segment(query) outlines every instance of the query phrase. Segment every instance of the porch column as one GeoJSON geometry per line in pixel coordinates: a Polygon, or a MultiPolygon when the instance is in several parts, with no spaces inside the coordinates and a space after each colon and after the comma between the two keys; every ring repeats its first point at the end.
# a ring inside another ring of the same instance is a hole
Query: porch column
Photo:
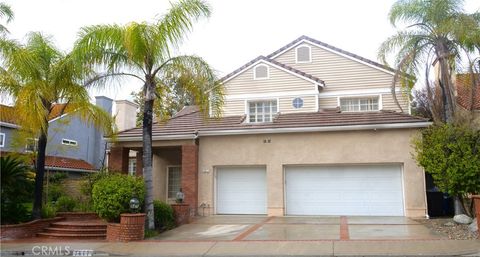
{"type": "Polygon", "coordinates": [[[136,154],[136,175],[139,176],[143,176],[143,151],[137,151],[136,154]]]}
{"type": "Polygon", "coordinates": [[[128,168],[129,150],[128,148],[120,147],[111,147],[109,155],[108,168],[110,171],[119,172],[127,174],[128,172],[128,168]]]}
{"type": "Polygon", "coordinates": [[[190,205],[191,211],[190,215],[194,216],[197,214],[198,200],[198,145],[182,145],[182,158],[181,167],[182,171],[181,178],[181,185],[184,195],[184,202],[190,205]]]}

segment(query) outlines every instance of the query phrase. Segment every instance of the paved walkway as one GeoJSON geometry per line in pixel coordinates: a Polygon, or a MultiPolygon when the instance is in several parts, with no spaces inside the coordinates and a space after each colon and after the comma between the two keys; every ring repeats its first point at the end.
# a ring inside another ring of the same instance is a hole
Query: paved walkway
{"type": "MultiPolygon", "coordinates": [[[[1,256],[18,256],[23,252],[27,255],[38,254],[42,247],[63,252],[63,254],[71,256],[74,249],[92,250],[94,256],[213,256],[333,256],[480,256],[480,240],[413,240],[391,241],[369,241],[234,241],[224,242],[220,241],[188,242],[146,241],[124,243],[88,242],[49,242],[45,241],[34,243],[2,243],[2,251],[1,256]]],[[[55,254],[46,254],[42,256],[51,255],[55,254]]]]}
{"type": "Polygon", "coordinates": [[[480,240],[449,240],[434,233],[421,224],[407,218],[399,217],[277,217],[254,216],[212,216],[198,219],[191,223],[166,232],[155,238],[138,242],[122,243],[111,243],[103,241],[62,241],[36,238],[27,240],[3,241],[1,245],[1,256],[35,255],[39,256],[72,255],[74,250],[86,250],[96,256],[271,256],[480,256],[480,240]]]}

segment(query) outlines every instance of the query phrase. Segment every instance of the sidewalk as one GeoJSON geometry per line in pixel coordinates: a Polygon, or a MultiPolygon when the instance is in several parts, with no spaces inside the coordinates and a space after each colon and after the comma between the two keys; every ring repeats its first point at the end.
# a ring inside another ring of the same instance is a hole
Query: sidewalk
{"type": "Polygon", "coordinates": [[[1,242],[1,256],[17,256],[23,253],[27,256],[52,256],[72,255],[73,250],[93,250],[93,256],[227,256],[463,256],[480,256],[480,240],[413,240],[391,241],[384,240],[380,241],[360,241],[352,240],[346,241],[336,240],[330,241],[219,241],[187,242],[145,241],[125,243],[111,243],[102,241],[80,242],[55,242],[51,241],[1,242]],[[42,246],[47,252],[41,255],[42,246]]]}

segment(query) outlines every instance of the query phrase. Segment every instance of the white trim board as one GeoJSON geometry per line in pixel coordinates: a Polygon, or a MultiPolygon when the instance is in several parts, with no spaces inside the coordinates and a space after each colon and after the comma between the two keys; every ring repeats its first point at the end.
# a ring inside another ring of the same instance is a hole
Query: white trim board
{"type": "Polygon", "coordinates": [[[305,43],[314,45],[325,50],[336,54],[346,58],[357,62],[368,66],[392,75],[396,74],[393,72],[368,63],[356,58],[343,53],[341,53],[332,49],[318,44],[307,39],[303,39],[298,42],[278,53],[271,57],[271,59],[274,59],[279,56],[297,46],[301,44],[305,44],[305,43]]]}
{"type": "Polygon", "coordinates": [[[225,96],[225,100],[242,100],[246,99],[250,100],[251,99],[274,98],[294,96],[314,96],[321,95],[315,90],[303,90],[299,91],[293,91],[275,92],[269,93],[247,94],[239,94],[235,95],[225,96]]]}

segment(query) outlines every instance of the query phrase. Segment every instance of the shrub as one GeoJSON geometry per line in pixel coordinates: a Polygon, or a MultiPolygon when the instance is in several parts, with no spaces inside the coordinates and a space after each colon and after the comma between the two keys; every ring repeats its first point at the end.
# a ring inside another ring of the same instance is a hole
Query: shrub
{"type": "Polygon", "coordinates": [[[175,221],[173,208],[168,204],[164,202],[157,200],[155,200],[153,204],[154,204],[154,216],[155,226],[156,228],[171,229],[175,227],[175,221]]]}
{"type": "Polygon", "coordinates": [[[65,187],[61,184],[55,183],[51,183],[44,187],[44,199],[48,199],[46,200],[50,202],[55,202],[61,197],[66,194],[66,192],[65,187]]]}
{"type": "Polygon", "coordinates": [[[76,206],[76,201],[72,198],[68,196],[62,196],[58,198],[56,204],[55,203],[56,209],[57,211],[62,212],[69,212],[73,211],[76,206]]]}
{"type": "Polygon", "coordinates": [[[29,209],[23,204],[32,200],[33,196],[34,178],[35,174],[30,170],[32,169],[20,159],[12,156],[1,156],[0,161],[1,193],[0,197],[1,205],[1,224],[9,224],[23,222],[29,220],[29,209]]]}
{"type": "Polygon", "coordinates": [[[42,218],[52,218],[56,216],[56,210],[55,206],[49,203],[46,203],[42,208],[42,218]]]}
{"type": "Polygon", "coordinates": [[[140,206],[143,206],[143,200],[145,196],[145,187],[143,178],[119,174],[110,174],[98,180],[93,186],[92,195],[93,205],[94,209],[100,217],[105,219],[108,221],[114,221],[118,222],[120,218],[120,214],[129,212],[129,202],[132,197],[137,197],[140,201],[140,206]]]}

